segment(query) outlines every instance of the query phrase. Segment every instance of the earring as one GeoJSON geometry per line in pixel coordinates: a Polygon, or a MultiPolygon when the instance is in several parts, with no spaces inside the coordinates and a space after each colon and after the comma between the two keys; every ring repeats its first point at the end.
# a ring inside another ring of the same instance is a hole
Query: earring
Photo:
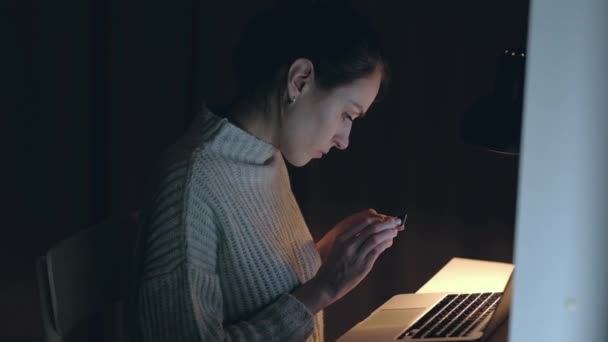
{"type": "Polygon", "coordinates": [[[293,96],[291,97],[290,98],[290,102],[293,103],[295,102],[296,98],[297,97],[293,96]]]}

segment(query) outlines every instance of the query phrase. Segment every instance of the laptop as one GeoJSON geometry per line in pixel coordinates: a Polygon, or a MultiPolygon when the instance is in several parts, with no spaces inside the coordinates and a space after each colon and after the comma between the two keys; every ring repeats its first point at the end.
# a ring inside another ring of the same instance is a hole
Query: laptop
{"type": "Polygon", "coordinates": [[[406,341],[429,342],[483,341],[489,337],[508,315],[511,300],[512,272],[502,292],[468,293],[439,293],[405,294],[394,296],[375,311],[366,319],[355,326],[337,341],[341,342],[368,341],[406,341]]]}

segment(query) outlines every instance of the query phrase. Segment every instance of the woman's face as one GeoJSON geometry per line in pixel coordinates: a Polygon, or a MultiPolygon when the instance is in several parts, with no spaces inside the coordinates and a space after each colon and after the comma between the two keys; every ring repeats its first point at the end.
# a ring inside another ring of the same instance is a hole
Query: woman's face
{"type": "Polygon", "coordinates": [[[287,105],[284,114],[283,124],[279,135],[281,152],[287,161],[294,166],[305,166],[311,159],[320,158],[333,147],[343,150],[347,148],[353,120],[365,114],[373,102],[378,93],[382,78],[381,67],[377,67],[375,71],[366,77],[358,79],[346,85],[329,90],[324,90],[315,85],[314,78],[314,71],[311,64],[305,60],[297,60],[292,66],[288,75],[287,95],[291,98],[295,97],[295,101],[287,105]],[[298,62],[302,61],[303,65],[297,66],[298,62]]]}

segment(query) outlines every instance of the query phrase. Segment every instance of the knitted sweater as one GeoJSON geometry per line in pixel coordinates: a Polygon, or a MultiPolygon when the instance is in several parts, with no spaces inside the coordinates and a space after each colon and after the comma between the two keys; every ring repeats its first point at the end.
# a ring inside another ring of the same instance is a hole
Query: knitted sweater
{"type": "Polygon", "coordinates": [[[289,293],[315,275],[322,262],[291,189],[285,162],[279,150],[206,109],[196,117],[187,134],[164,155],[154,194],[142,213],[142,222],[136,256],[137,268],[133,275],[134,284],[128,305],[130,338],[134,341],[159,342],[206,341],[323,341],[323,313],[314,316],[302,303],[289,293]]]}

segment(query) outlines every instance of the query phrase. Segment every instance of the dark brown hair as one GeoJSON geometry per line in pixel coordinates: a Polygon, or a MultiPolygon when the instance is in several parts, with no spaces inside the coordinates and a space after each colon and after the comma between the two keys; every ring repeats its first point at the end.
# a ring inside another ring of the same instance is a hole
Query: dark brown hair
{"type": "Polygon", "coordinates": [[[378,66],[382,66],[383,76],[381,90],[386,87],[388,71],[388,66],[383,53],[379,35],[361,15],[342,2],[309,3],[304,1],[296,3],[284,1],[284,4],[278,5],[254,18],[245,28],[233,58],[239,85],[238,98],[256,103],[274,92],[280,93],[284,91],[288,68],[297,58],[307,58],[313,63],[317,85],[326,90],[349,83],[355,80],[370,75],[378,66]]]}

